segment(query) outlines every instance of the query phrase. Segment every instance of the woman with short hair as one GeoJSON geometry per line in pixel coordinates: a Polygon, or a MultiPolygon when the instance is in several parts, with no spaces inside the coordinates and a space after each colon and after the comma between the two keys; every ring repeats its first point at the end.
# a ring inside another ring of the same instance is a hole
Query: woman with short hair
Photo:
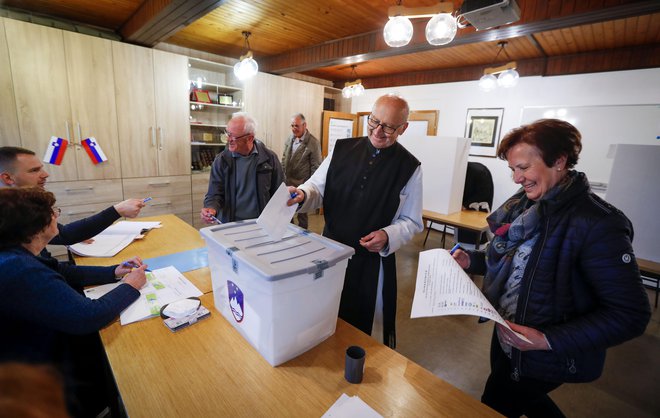
{"type": "Polygon", "coordinates": [[[498,157],[508,162],[514,182],[523,187],[487,218],[494,238],[485,251],[456,251],[453,256],[462,267],[471,273],[484,274],[483,292],[515,332],[525,336],[529,343],[499,324],[495,328],[491,344],[491,371],[481,401],[507,417],[564,417],[562,413],[547,394],[565,382],[588,382],[597,379],[602,373],[607,348],[643,334],[651,314],[648,297],[642,285],[632,246],[633,226],[623,213],[594,194],[584,173],[573,170],[582,147],[580,132],[570,123],[554,119],[544,119],[512,130],[502,141],[498,149],[498,157]]]}

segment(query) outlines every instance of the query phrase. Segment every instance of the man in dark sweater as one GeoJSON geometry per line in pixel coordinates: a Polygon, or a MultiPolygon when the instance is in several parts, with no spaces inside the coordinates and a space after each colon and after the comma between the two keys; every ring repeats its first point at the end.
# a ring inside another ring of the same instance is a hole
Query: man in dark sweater
{"type": "MultiPolygon", "coordinates": [[[[141,199],[128,199],[106,209],[92,216],[64,225],[58,223],[59,234],[48,244],[55,245],[71,245],[89,239],[104,230],[120,217],[135,218],[145,205],[141,199]]],[[[0,187],[39,187],[44,188],[49,175],[46,171],[42,162],[38,159],[33,151],[23,148],[6,146],[8,147],[0,147],[0,187]]]]}
{"type": "Polygon", "coordinates": [[[422,176],[420,162],[397,141],[399,135],[403,134],[408,125],[409,106],[403,98],[386,94],[377,100],[368,119],[368,137],[342,139],[336,142],[334,148],[311,178],[297,189],[290,186],[289,191],[297,194],[288,204],[303,203],[299,211],[308,211],[323,206],[325,221],[324,235],[354,248],[356,253],[349,261],[345,276],[339,311],[339,316],[364,332],[382,340],[388,346],[395,348],[395,323],[397,290],[394,252],[422,230],[422,176]]]}

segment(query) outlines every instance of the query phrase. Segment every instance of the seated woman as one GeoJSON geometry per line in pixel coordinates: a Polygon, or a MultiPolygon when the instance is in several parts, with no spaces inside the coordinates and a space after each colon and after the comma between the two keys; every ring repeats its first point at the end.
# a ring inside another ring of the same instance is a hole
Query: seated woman
{"type": "Polygon", "coordinates": [[[643,287],[631,243],[633,235],[632,224],[623,213],[591,192],[585,173],[573,170],[582,147],[580,132],[568,122],[546,119],[515,129],[505,136],[498,150],[498,157],[508,162],[515,183],[523,187],[487,218],[494,236],[485,252],[457,250],[453,256],[462,267],[471,273],[484,274],[483,292],[512,328],[532,342],[526,342],[499,324],[495,329],[490,348],[491,370],[481,401],[507,417],[563,417],[562,413],[547,394],[565,382],[588,382],[597,379],[602,373],[607,348],[643,334],[651,314],[648,297],[643,287]]]}
{"type": "Polygon", "coordinates": [[[139,297],[139,290],[146,282],[145,267],[137,257],[128,262],[137,268],[125,267],[121,265],[109,267],[96,267],[74,266],[38,257],[47,244],[58,233],[57,220],[60,210],[54,206],[55,200],[54,195],[39,188],[1,188],[0,193],[0,315],[3,319],[3,335],[0,347],[0,361],[17,361],[31,363],[45,363],[55,365],[63,375],[68,398],[76,397],[73,382],[79,376],[71,376],[78,360],[72,353],[68,335],[79,335],[97,332],[116,318],[118,314],[139,297]],[[88,299],[75,291],[72,286],[87,286],[114,282],[123,277],[122,283],[113,290],[97,300],[88,299]]]}

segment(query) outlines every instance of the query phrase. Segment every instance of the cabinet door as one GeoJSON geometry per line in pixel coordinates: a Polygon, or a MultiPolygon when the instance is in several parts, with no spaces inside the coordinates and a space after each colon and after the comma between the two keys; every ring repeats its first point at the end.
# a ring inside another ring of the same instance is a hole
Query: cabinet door
{"type": "Polygon", "coordinates": [[[164,176],[190,174],[191,164],[188,93],[188,57],[155,50],[153,51],[154,63],[155,97],[158,157],[158,174],[164,176]]]}
{"type": "Polygon", "coordinates": [[[65,56],[67,65],[68,83],[72,106],[73,135],[77,144],[75,150],[79,180],[88,180],[118,178],[121,177],[117,125],[111,41],[64,31],[65,56]],[[95,165],[80,144],[82,140],[89,137],[95,137],[109,161],[95,165]]]}
{"type": "MultiPolygon", "coordinates": [[[[40,159],[44,156],[51,136],[66,138],[71,142],[71,108],[68,90],[62,30],[6,19],[5,27],[15,94],[17,114],[22,146],[34,151],[40,159]]],[[[49,165],[45,169],[51,174],[50,181],[67,180],[77,180],[75,153],[71,146],[66,150],[61,166],[49,165]]]]}
{"type": "Polygon", "coordinates": [[[283,102],[280,97],[271,92],[272,84],[276,77],[269,74],[258,72],[256,76],[245,82],[244,87],[244,91],[245,111],[249,113],[257,122],[257,133],[256,137],[266,143],[268,143],[268,134],[271,128],[270,120],[271,112],[280,106],[283,102]],[[265,97],[271,98],[269,101],[265,97]]]}
{"type": "Polygon", "coordinates": [[[14,92],[11,75],[11,71],[8,51],[4,27],[4,23],[5,19],[0,17],[0,91],[5,93],[0,95],[0,146],[20,146],[21,144],[17,116],[14,92]]]}
{"type": "Polygon", "coordinates": [[[157,175],[157,157],[154,95],[153,60],[152,51],[148,49],[112,41],[113,62],[115,85],[115,94],[118,111],[117,115],[122,177],[141,177],[157,175]]]}

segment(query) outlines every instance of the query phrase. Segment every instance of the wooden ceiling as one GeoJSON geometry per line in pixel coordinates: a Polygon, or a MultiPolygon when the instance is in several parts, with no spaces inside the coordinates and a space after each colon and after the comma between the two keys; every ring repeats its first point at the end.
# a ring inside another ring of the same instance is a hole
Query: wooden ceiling
{"type": "MultiPolygon", "coordinates": [[[[46,16],[101,28],[116,34],[125,41],[150,46],[163,42],[236,59],[245,52],[242,31],[251,31],[249,43],[261,70],[275,74],[299,73],[331,81],[338,87],[355,78],[350,66],[357,63],[356,72],[367,88],[473,80],[480,78],[484,68],[512,60],[517,61],[521,76],[554,75],[660,67],[660,0],[516,0],[521,10],[521,19],[513,24],[478,32],[471,27],[460,29],[454,41],[442,47],[430,46],[424,38],[424,27],[429,19],[414,19],[415,34],[410,44],[400,48],[390,48],[383,42],[382,29],[387,20],[387,8],[396,4],[396,0],[43,0],[0,0],[3,7],[37,16],[46,16]],[[501,53],[496,63],[497,42],[507,40],[506,55],[501,53]]],[[[431,6],[438,0],[403,0],[405,7],[431,6]]],[[[453,0],[454,9],[458,10],[464,0],[453,0]]]]}

